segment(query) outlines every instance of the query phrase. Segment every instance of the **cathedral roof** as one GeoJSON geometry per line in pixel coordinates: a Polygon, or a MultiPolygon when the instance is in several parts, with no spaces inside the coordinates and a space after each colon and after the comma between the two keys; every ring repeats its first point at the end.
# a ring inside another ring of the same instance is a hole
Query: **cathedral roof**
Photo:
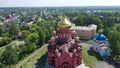
{"type": "Polygon", "coordinates": [[[71,26],[72,25],[70,21],[68,21],[68,19],[64,16],[60,22],[58,23],[58,27],[61,28],[70,28],[71,26]]]}

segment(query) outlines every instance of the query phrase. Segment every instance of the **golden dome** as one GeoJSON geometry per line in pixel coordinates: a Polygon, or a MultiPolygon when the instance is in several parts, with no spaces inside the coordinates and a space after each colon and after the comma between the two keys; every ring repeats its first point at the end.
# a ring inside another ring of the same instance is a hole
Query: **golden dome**
{"type": "Polygon", "coordinates": [[[73,52],[76,52],[78,50],[74,49],[73,52]]]}
{"type": "Polygon", "coordinates": [[[70,28],[72,24],[71,24],[70,20],[69,22],[65,16],[64,16],[62,20],[58,23],[58,27],[61,28],[70,28]]]}
{"type": "Polygon", "coordinates": [[[75,40],[79,40],[79,39],[78,35],[75,39],[75,40]]]}
{"type": "Polygon", "coordinates": [[[54,34],[56,34],[56,31],[53,31],[54,34]]]}
{"type": "Polygon", "coordinates": [[[58,53],[58,49],[56,49],[55,52],[58,53]]]}
{"type": "Polygon", "coordinates": [[[55,37],[51,37],[51,40],[55,40],[55,37]]]}
{"type": "Polygon", "coordinates": [[[76,33],[75,29],[73,32],[72,30],[72,34],[76,34],[76,33]]]}

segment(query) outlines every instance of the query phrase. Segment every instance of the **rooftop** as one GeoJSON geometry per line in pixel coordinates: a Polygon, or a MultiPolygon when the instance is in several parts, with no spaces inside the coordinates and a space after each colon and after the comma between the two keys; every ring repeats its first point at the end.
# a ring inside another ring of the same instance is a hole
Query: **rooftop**
{"type": "Polygon", "coordinates": [[[72,29],[79,30],[86,30],[87,31],[88,30],[89,31],[93,29],[92,27],[82,26],[72,26],[71,30],[72,29]]]}
{"type": "Polygon", "coordinates": [[[108,41],[108,40],[105,35],[101,34],[97,34],[94,38],[94,40],[103,41],[108,41]]]}
{"type": "Polygon", "coordinates": [[[109,48],[106,46],[101,46],[101,47],[103,50],[109,48]]]}

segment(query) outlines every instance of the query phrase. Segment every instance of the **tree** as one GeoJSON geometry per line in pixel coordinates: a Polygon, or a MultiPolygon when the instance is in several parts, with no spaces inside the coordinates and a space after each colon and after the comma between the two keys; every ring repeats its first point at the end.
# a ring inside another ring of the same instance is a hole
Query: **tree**
{"type": "Polygon", "coordinates": [[[42,28],[41,27],[37,28],[37,29],[39,33],[37,34],[39,34],[39,38],[38,45],[41,46],[45,43],[45,40],[46,36],[42,28]]]}
{"type": "Polygon", "coordinates": [[[2,63],[8,65],[12,64],[16,64],[18,61],[18,56],[17,49],[10,46],[8,46],[5,50],[2,55],[2,63]]]}
{"type": "Polygon", "coordinates": [[[105,27],[103,31],[103,34],[108,37],[112,34],[109,33],[111,32],[111,28],[105,27]]]}
{"type": "Polygon", "coordinates": [[[20,60],[26,56],[26,54],[28,54],[27,50],[27,46],[26,46],[22,44],[20,44],[18,50],[19,48],[19,60],[20,60]]]}
{"type": "Polygon", "coordinates": [[[75,18],[73,22],[78,26],[84,25],[84,20],[81,16],[76,18],[75,18]]]}
{"type": "Polygon", "coordinates": [[[0,47],[8,44],[12,41],[12,39],[7,37],[3,37],[5,38],[0,39],[0,47]]]}
{"type": "Polygon", "coordinates": [[[120,54],[120,32],[114,31],[112,33],[111,31],[110,41],[109,39],[110,45],[111,50],[112,48],[112,52],[115,56],[119,56],[120,54]]]}
{"type": "Polygon", "coordinates": [[[25,23],[20,23],[19,27],[20,25],[20,30],[29,30],[30,28],[28,25],[27,27],[25,23]]]}
{"type": "Polygon", "coordinates": [[[93,17],[90,22],[93,24],[97,25],[99,30],[101,28],[103,27],[103,24],[101,20],[99,20],[101,19],[97,17],[93,17]]]}
{"type": "MultiPolygon", "coordinates": [[[[119,56],[120,54],[120,41],[117,41],[116,50],[115,48],[116,52],[116,55],[119,56]]],[[[119,59],[120,59],[120,58],[119,57],[119,59]]]]}
{"type": "Polygon", "coordinates": [[[2,37],[10,37],[10,36],[9,32],[6,32],[2,34],[2,37]]]}
{"type": "Polygon", "coordinates": [[[28,43],[30,44],[26,45],[27,49],[26,47],[27,51],[28,52],[30,53],[33,52],[37,47],[35,43],[28,43]]]}
{"type": "Polygon", "coordinates": [[[5,30],[4,31],[4,26],[1,26],[0,24],[0,37],[2,35],[5,30]]]}
{"type": "Polygon", "coordinates": [[[18,37],[18,33],[19,29],[17,25],[15,23],[11,23],[10,27],[9,25],[9,30],[8,30],[11,38],[14,39],[16,39],[18,37]]]}
{"type": "Polygon", "coordinates": [[[46,39],[45,43],[46,42],[47,43],[50,38],[50,34],[48,30],[47,29],[45,30],[46,36],[45,40],[46,39]]]}
{"type": "Polygon", "coordinates": [[[22,30],[22,39],[28,38],[27,37],[30,33],[30,32],[26,30],[22,30]]]}
{"type": "Polygon", "coordinates": [[[39,35],[36,33],[32,33],[28,35],[25,41],[27,42],[25,43],[30,43],[28,42],[33,43],[37,44],[38,43],[39,35]]]}

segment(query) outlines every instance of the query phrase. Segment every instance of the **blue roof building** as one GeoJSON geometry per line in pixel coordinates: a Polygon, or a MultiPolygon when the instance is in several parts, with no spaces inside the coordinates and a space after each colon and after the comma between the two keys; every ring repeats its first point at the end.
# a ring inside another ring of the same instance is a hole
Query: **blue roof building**
{"type": "Polygon", "coordinates": [[[97,34],[93,39],[94,40],[93,45],[93,49],[94,51],[99,53],[102,57],[106,57],[110,56],[110,50],[108,44],[108,40],[105,35],[101,34],[97,34]]]}
{"type": "Polygon", "coordinates": [[[108,40],[105,35],[101,34],[97,34],[94,38],[94,40],[101,41],[108,41],[108,40]]]}
{"type": "Polygon", "coordinates": [[[101,43],[108,44],[108,40],[105,35],[102,34],[98,34],[92,39],[96,42],[101,43]]]}

